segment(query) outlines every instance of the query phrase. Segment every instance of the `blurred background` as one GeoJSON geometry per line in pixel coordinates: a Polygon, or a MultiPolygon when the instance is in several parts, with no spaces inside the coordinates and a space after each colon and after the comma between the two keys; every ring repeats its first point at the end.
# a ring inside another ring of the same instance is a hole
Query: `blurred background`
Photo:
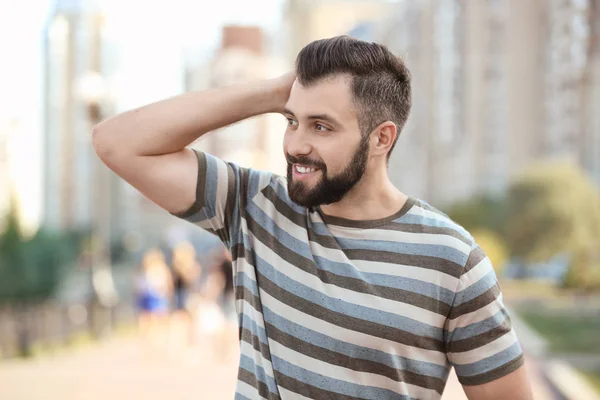
{"type": "MultiPolygon", "coordinates": [[[[163,399],[233,399],[237,368],[237,329],[232,297],[228,254],[216,238],[166,214],[103,166],[96,157],[90,142],[92,126],[111,115],[180,93],[276,76],[291,69],[297,52],[312,40],[342,34],[383,43],[405,59],[413,75],[414,106],[389,165],[392,181],[405,192],[433,204],[470,230],[494,263],[516,331],[525,349],[537,399],[599,399],[600,387],[600,0],[221,0],[217,2],[116,0],[0,0],[0,305],[0,399],[163,399]]],[[[203,137],[193,146],[241,165],[283,173],[286,167],[280,144],[287,121],[277,114],[250,119],[203,137]]],[[[443,399],[465,398],[453,376],[443,399]]]]}

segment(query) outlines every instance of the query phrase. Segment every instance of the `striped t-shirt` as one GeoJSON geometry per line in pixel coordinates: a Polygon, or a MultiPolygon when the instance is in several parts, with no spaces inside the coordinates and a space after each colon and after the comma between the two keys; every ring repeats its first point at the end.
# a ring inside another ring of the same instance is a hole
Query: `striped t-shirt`
{"type": "Polygon", "coordinates": [[[463,384],[476,385],[492,381],[517,369],[523,362],[522,351],[501,298],[500,288],[489,260],[466,231],[426,203],[412,198],[395,215],[379,220],[355,221],[325,215],[321,210],[300,207],[289,199],[286,178],[224,162],[208,154],[198,152],[199,174],[195,204],[188,211],[176,215],[218,235],[229,248],[233,256],[234,280],[241,350],[235,399],[440,399],[452,366],[463,384]]]}

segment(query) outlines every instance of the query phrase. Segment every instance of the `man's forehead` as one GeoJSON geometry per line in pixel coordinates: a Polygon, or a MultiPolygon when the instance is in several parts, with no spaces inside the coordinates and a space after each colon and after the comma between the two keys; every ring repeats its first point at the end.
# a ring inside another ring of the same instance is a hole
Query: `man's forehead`
{"type": "Polygon", "coordinates": [[[303,86],[297,80],[293,85],[286,108],[294,113],[298,117],[317,114],[330,114],[336,118],[343,119],[355,115],[350,88],[348,84],[343,80],[329,78],[307,86],[303,86]]]}

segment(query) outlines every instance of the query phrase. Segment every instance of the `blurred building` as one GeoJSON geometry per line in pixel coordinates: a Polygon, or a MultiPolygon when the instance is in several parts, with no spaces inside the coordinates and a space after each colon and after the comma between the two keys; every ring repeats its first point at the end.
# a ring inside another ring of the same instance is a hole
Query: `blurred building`
{"type": "Polygon", "coordinates": [[[117,241],[140,219],[134,221],[137,207],[126,207],[126,184],[104,166],[96,155],[91,142],[91,130],[94,125],[115,112],[115,105],[108,88],[107,76],[113,73],[118,59],[114,45],[108,43],[105,37],[106,18],[97,2],[82,0],[58,0],[47,24],[45,40],[45,116],[42,226],[54,230],[70,230],[93,229],[105,243],[117,241]]]}
{"type": "MultiPolygon", "coordinates": [[[[262,29],[254,26],[225,26],[222,31],[221,46],[211,60],[204,64],[190,67],[187,74],[187,90],[203,90],[275,77],[286,72],[285,64],[278,58],[268,54],[265,48],[265,38],[262,29]]],[[[285,171],[285,163],[282,150],[282,140],[286,122],[280,115],[261,115],[220,129],[216,132],[204,136],[193,146],[228,161],[233,161],[241,165],[281,173],[285,171]]]]}
{"type": "MultiPolygon", "coordinates": [[[[586,113],[591,100],[585,100],[585,72],[588,62],[590,2],[570,0],[465,0],[417,0],[397,4],[380,38],[396,53],[404,57],[413,75],[414,98],[411,116],[390,163],[391,179],[407,192],[441,205],[482,193],[499,193],[505,188],[512,174],[539,158],[568,156],[591,170],[594,157],[589,153],[598,151],[597,143],[590,133],[598,130],[584,128],[590,124],[591,113],[586,113]]],[[[589,91],[588,97],[597,96],[597,92],[589,91]]]]}
{"type": "Polygon", "coordinates": [[[287,30],[283,32],[289,39],[287,48],[286,59],[292,66],[299,51],[306,45],[312,41],[342,34],[351,34],[366,40],[375,40],[380,23],[395,7],[395,2],[382,0],[287,0],[285,8],[282,26],[287,30]]]}
{"type": "Polygon", "coordinates": [[[589,37],[587,49],[587,60],[585,68],[583,86],[584,91],[583,96],[584,109],[585,113],[583,155],[582,153],[584,167],[590,171],[596,182],[600,183],[600,115],[597,111],[600,100],[600,1],[594,0],[590,2],[588,14],[589,37]]]}
{"type": "Polygon", "coordinates": [[[10,198],[13,188],[11,176],[10,153],[10,140],[13,129],[12,123],[0,121],[0,232],[2,232],[2,222],[9,208],[10,202],[10,198]]]}

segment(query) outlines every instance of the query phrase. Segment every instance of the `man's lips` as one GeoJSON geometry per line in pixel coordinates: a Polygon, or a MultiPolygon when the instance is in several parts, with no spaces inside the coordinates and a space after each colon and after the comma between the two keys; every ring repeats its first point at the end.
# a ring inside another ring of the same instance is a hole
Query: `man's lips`
{"type": "Polygon", "coordinates": [[[313,176],[321,170],[317,167],[299,164],[292,164],[292,170],[294,179],[299,180],[304,180],[309,178],[313,176]]]}

